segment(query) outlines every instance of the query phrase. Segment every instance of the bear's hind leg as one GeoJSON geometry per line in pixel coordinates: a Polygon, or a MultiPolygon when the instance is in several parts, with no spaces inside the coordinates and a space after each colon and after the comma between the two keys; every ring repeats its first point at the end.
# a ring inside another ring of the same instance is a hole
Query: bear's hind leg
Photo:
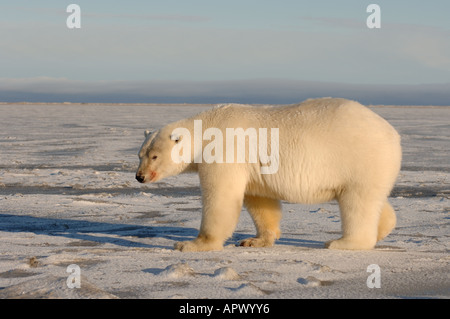
{"type": "Polygon", "coordinates": [[[365,250],[372,249],[376,244],[378,237],[378,228],[381,210],[383,203],[387,200],[382,200],[376,199],[369,195],[363,196],[361,194],[349,192],[341,195],[338,199],[339,203],[343,236],[339,239],[330,241],[325,244],[325,247],[332,249],[355,250],[365,250]]]}
{"type": "Polygon", "coordinates": [[[241,246],[252,247],[263,247],[272,246],[275,240],[280,238],[280,232],[279,225],[281,218],[281,208],[280,201],[268,198],[246,195],[244,198],[244,204],[251,216],[255,224],[257,231],[256,237],[243,240],[240,244],[241,246]]]}

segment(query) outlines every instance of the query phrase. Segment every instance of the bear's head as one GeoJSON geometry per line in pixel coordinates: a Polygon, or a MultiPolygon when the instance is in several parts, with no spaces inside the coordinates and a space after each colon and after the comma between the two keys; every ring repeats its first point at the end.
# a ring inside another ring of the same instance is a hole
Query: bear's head
{"type": "Polygon", "coordinates": [[[174,136],[172,128],[168,126],[154,132],[145,131],[145,140],[140,149],[138,154],[140,162],[136,175],[136,179],[141,183],[155,182],[169,176],[177,175],[185,170],[189,165],[189,163],[174,161],[172,157],[172,151],[177,144],[181,141],[182,136],[174,136]]]}

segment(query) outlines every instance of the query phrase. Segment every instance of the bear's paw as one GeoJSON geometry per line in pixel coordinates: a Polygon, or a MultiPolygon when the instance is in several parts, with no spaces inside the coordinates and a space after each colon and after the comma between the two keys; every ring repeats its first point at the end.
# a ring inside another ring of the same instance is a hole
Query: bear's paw
{"type": "Polygon", "coordinates": [[[192,241],[176,242],[174,245],[174,249],[183,252],[189,252],[210,251],[215,251],[222,250],[224,246],[220,243],[214,242],[206,242],[202,240],[197,240],[197,239],[192,241]]]}
{"type": "Polygon", "coordinates": [[[274,240],[268,240],[267,238],[257,237],[252,237],[254,238],[249,238],[245,239],[240,242],[240,246],[247,247],[269,247],[273,246],[274,242],[274,240]]]}

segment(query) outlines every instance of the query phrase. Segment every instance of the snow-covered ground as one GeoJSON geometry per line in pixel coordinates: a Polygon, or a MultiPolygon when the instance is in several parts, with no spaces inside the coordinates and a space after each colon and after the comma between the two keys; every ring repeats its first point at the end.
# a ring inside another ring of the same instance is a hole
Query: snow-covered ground
{"type": "Polygon", "coordinates": [[[179,175],[155,184],[140,185],[134,178],[138,160],[137,153],[144,137],[143,130],[157,128],[166,123],[192,115],[211,106],[193,105],[157,105],[1,104],[0,109],[0,298],[329,298],[371,298],[450,297],[449,257],[450,191],[450,107],[373,107],[374,111],[386,118],[401,134],[404,154],[403,167],[390,201],[397,212],[398,222],[396,229],[372,251],[338,251],[323,249],[324,242],[339,237],[340,229],[339,211],[336,202],[316,205],[283,204],[282,236],[272,248],[247,248],[235,246],[241,239],[255,235],[255,229],[247,212],[243,211],[235,233],[221,252],[183,253],[172,249],[174,242],[195,238],[201,217],[200,193],[197,175],[179,175]],[[79,266],[81,277],[67,271],[68,265],[79,266]],[[381,288],[369,288],[378,273],[381,288]],[[67,278],[70,283],[81,283],[81,288],[68,288],[67,278]],[[378,271],[370,271],[372,264],[379,265],[378,271]]]}

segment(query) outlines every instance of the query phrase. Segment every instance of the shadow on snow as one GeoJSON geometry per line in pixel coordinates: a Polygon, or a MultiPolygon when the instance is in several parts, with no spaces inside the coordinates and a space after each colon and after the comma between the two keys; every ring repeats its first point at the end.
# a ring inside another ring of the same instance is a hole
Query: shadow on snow
{"type": "Polygon", "coordinates": [[[147,226],[86,221],[87,220],[76,220],[14,215],[10,214],[0,214],[0,231],[11,232],[31,232],[40,235],[57,236],[100,243],[109,243],[121,246],[130,247],[159,248],[173,248],[166,246],[161,246],[138,242],[129,239],[98,235],[113,235],[126,237],[149,238],[159,237],[177,241],[191,240],[197,236],[198,231],[192,228],[165,226],[147,226]]]}
{"type": "MultiPolygon", "coordinates": [[[[120,238],[123,237],[150,238],[164,238],[175,241],[184,241],[194,239],[198,233],[198,229],[172,226],[147,226],[127,224],[96,222],[81,220],[36,217],[32,216],[25,216],[9,214],[0,214],[0,231],[9,232],[30,232],[38,235],[57,236],[86,241],[94,242],[102,244],[109,243],[120,246],[129,247],[158,248],[172,249],[172,246],[164,246],[133,241],[132,238],[120,238]],[[112,237],[107,235],[121,236],[119,237],[112,237]]],[[[281,237],[276,244],[297,246],[311,248],[323,248],[323,242],[309,240],[286,238],[281,237]]],[[[236,232],[233,235],[225,244],[237,244],[242,240],[253,235],[236,232]]]]}

